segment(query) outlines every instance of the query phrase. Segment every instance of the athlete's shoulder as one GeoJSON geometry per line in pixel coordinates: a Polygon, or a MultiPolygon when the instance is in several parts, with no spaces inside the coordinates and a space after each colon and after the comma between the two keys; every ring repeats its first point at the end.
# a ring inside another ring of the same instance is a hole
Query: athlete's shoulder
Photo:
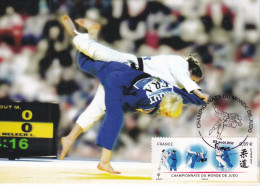
{"type": "Polygon", "coordinates": [[[160,55],[157,57],[163,58],[168,62],[172,62],[179,63],[183,65],[187,65],[189,63],[184,59],[185,58],[179,55],[160,55]]]}

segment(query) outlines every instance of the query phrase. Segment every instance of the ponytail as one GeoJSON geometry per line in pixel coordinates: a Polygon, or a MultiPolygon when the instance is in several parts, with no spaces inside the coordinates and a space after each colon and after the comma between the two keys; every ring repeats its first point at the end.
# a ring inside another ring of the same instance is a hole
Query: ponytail
{"type": "Polygon", "coordinates": [[[192,55],[190,55],[184,59],[187,61],[188,61],[189,65],[189,70],[191,70],[192,75],[193,75],[199,78],[202,78],[202,74],[201,63],[192,55]]]}

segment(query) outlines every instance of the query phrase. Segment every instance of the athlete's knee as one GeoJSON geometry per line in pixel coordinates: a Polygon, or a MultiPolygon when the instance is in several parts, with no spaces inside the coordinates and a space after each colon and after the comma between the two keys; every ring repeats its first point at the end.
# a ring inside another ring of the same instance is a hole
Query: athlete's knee
{"type": "Polygon", "coordinates": [[[94,60],[88,56],[84,54],[81,52],[78,54],[77,60],[77,64],[80,69],[86,62],[93,62],[94,60]]]}

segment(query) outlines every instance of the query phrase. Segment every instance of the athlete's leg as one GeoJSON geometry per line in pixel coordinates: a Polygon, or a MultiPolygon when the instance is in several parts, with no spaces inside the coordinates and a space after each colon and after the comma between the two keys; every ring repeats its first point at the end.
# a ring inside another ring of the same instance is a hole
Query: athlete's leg
{"type": "Polygon", "coordinates": [[[111,165],[110,162],[112,154],[112,151],[105,148],[102,148],[102,151],[100,161],[97,167],[100,170],[105,171],[112,174],[120,174],[122,173],[118,171],[114,171],[114,170],[111,165]]]}
{"type": "Polygon", "coordinates": [[[77,138],[83,131],[83,128],[81,127],[77,124],[75,124],[75,125],[71,131],[70,131],[69,135],[61,138],[62,150],[60,159],[63,160],[67,153],[73,143],[77,138]]]}
{"type": "Polygon", "coordinates": [[[76,23],[85,28],[88,32],[90,39],[97,40],[98,34],[100,30],[100,26],[99,24],[92,21],[88,19],[78,19],[74,21],[76,22],[76,23]]]}
{"type": "Polygon", "coordinates": [[[192,162],[192,158],[190,156],[189,162],[188,160],[187,167],[189,167],[190,166],[192,162]]]}
{"type": "Polygon", "coordinates": [[[100,84],[98,88],[95,96],[91,103],[82,114],[78,118],[74,127],[68,136],[62,138],[61,141],[63,149],[62,148],[61,159],[63,160],[71,146],[78,136],[84,131],[88,130],[98,119],[104,115],[106,107],[105,106],[105,94],[104,89],[102,84],[100,84]]]}
{"type": "Polygon", "coordinates": [[[163,165],[163,160],[161,158],[159,165],[158,170],[161,170],[161,166],[163,165]]]}
{"type": "Polygon", "coordinates": [[[168,170],[169,169],[170,169],[168,164],[167,159],[164,159],[164,164],[168,170]]]}
{"type": "Polygon", "coordinates": [[[174,171],[177,171],[177,160],[173,160],[173,167],[174,171]]]}
{"type": "MultiPolygon", "coordinates": [[[[137,67],[138,66],[138,62],[136,56],[126,53],[122,53],[105,46],[100,44],[95,41],[99,30],[99,26],[97,23],[91,22],[88,19],[88,23],[86,27],[84,22],[83,26],[88,29],[89,29],[91,34],[82,34],[78,32],[77,31],[73,23],[70,18],[66,15],[65,15],[63,16],[62,17],[62,23],[65,28],[70,34],[70,35],[75,36],[73,40],[74,45],[78,48],[77,49],[86,55],[94,59],[94,60],[98,60],[106,62],[114,61],[117,62],[124,63],[129,66],[134,63],[137,67]]],[[[77,20],[76,19],[77,23],[81,24],[82,20],[77,20]]]]}
{"type": "Polygon", "coordinates": [[[223,130],[225,125],[225,123],[221,122],[219,126],[218,125],[217,134],[217,139],[221,139],[220,140],[222,139],[221,136],[223,130]]]}
{"type": "Polygon", "coordinates": [[[105,93],[103,85],[100,83],[96,92],[95,96],[90,104],[78,118],[76,122],[77,123],[82,127],[84,131],[88,130],[91,126],[105,114],[105,108],[106,110],[105,103],[105,93]]]}
{"type": "Polygon", "coordinates": [[[218,128],[221,122],[220,118],[215,125],[214,123],[214,126],[209,130],[209,134],[210,136],[212,132],[218,128]]]}
{"type": "Polygon", "coordinates": [[[73,38],[73,42],[77,49],[82,52],[86,55],[94,59],[94,60],[98,60],[108,62],[113,61],[117,62],[124,63],[130,66],[133,63],[137,64],[137,59],[134,55],[126,53],[122,53],[105,46],[98,43],[96,41],[89,38],[88,34],[80,34],[73,38]]]}
{"type": "Polygon", "coordinates": [[[74,24],[68,15],[63,15],[61,18],[61,22],[67,32],[72,36],[76,36],[78,33],[76,29],[74,24]]]}
{"type": "Polygon", "coordinates": [[[217,156],[216,159],[217,159],[219,163],[223,165],[224,170],[227,170],[227,165],[225,161],[219,156],[217,156]]]}
{"type": "Polygon", "coordinates": [[[195,154],[196,156],[197,153],[193,151],[192,152],[190,147],[186,149],[189,154],[195,154]]]}
{"type": "Polygon", "coordinates": [[[233,166],[231,162],[230,163],[230,159],[231,158],[227,157],[223,159],[227,164],[228,166],[232,168],[233,166]]]}

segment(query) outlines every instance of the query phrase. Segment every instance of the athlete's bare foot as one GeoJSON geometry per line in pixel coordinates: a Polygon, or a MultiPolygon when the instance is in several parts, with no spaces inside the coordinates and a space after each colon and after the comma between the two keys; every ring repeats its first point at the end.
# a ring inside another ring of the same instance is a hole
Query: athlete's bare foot
{"type": "Polygon", "coordinates": [[[63,137],[61,138],[62,150],[60,158],[62,160],[64,160],[65,157],[73,142],[72,140],[68,139],[68,137],[63,137]]]}
{"type": "Polygon", "coordinates": [[[110,163],[102,163],[100,162],[97,167],[99,170],[107,172],[111,174],[120,174],[122,173],[118,171],[114,171],[114,170],[111,165],[110,163]]]}
{"type": "Polygon", "coordinates": [[[68,15],[63,15],[61,18],[61,20],[62,24],[67,31],[71,36],[75,36],[77,35],[77,31],[74,24],[68,15]]]}
{"type": "Polygon", "coordinates": [[[90,38],[95,39],[93,40],[97,40],[97,36],[99,32],[100,28],[100,24],[94,22],[88,19],[76,19],[75,22],[79,25],[85,28],[88,32],[90,36],[90,38]]]}

